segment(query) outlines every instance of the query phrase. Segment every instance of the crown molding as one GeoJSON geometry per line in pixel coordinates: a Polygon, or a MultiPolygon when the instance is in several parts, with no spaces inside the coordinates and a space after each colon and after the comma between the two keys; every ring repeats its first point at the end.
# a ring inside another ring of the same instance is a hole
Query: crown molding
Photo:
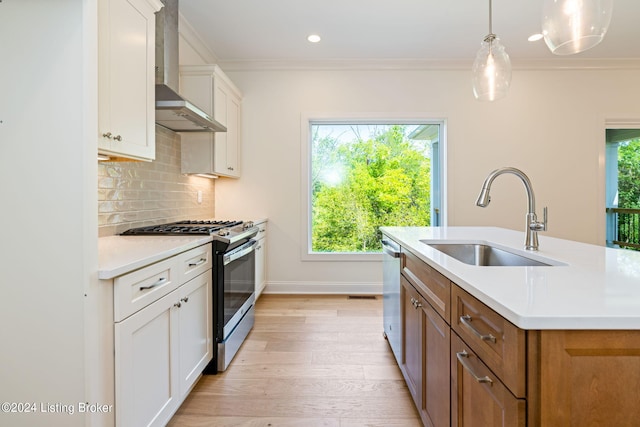
{"type": "MultiPolygon", "coordinates": [[[[359,70],[364,71],[387,70],[425,70],[440,71],[471,70],[472,60],[442,60],[432,59],[428,60],[406,59],[382,60],[351,60],[335,59],[333,60],[248,60],[244,61],[222,60],[217,62],[225,71],[296,70],[307,70],[311,71],[324,70],[359,70]]],[[[640,58],[624,59],[594,59],[553,58],[549,59],[512,60],[512,70],[547,70],[551,71],[564,70],[640,70],[640,58]]]]}
{"type": "Polygon", "coordinates": [[[188,44],[198,53],[205,63],[212,64],[217,64],[218,59],[214,52],[210,49],[186,19],[179,12],[179,33],[183,40],[188,44]]]}

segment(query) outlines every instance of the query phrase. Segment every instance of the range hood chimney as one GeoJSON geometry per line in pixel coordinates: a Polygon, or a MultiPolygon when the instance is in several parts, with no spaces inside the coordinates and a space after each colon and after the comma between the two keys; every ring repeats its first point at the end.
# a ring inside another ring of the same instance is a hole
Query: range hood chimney
{"type": "Polygon", "coordinates": [[[178,0],[160,0],[165,6],[156,15],[156,84],[155,92],[156,102],[156,123],[164,127],[177,132],[226,132],[226,127],[216,121],[201,109],[178,94],[179,78],[178,0]]]}

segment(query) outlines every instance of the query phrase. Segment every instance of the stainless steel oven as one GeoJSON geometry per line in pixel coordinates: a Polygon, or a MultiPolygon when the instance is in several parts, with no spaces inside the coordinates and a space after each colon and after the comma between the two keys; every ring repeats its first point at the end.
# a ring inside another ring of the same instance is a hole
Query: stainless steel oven
{"type": "MultiPolygon", "coordinates": [[[[224,371],[227,367],[254,324],[255,282],[255,249],[257,242],[252,238],[235,247],[225,248],[214,242],[214,281],[222,285],[214,288],[214,323],[217,345],[216,371],[224,371]]],[[[204,373],[213,373],[213,366],[209,366],[204,373]]]]}

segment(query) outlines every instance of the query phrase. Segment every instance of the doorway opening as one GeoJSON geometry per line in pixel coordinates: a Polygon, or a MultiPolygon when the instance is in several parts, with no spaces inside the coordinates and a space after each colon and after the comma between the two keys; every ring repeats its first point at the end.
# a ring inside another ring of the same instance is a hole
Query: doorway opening
{"type": "Polygon", "coordinates": [[[606,129],[605,167],[606,227],[606,244],[610,247],[617,247],[635,250],[640,250],[640,129],[606,129]]]}

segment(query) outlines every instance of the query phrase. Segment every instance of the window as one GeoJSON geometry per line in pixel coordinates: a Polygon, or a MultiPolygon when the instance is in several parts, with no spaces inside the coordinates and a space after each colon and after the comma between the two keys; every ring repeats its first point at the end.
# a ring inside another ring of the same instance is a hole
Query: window
{"type": "Polygon", "coordinates": [[[606,178],[605,192],[607,217],[607,246],[620,247],[629,249],[640,250],[640,129],[607,129],[606,134],[605,168],[606,178]]]}
{"type": "Polygon", "coordinates": [[[442,139],[444,124],[442,120],[353,120],[309,119],[303,125],[309,130],[306,136],[307,152],[306,179],[308,183],[304,209],[307,241],[306,259],[366,259],[381,251],[381,226],[442,226],[442,139]]]}

